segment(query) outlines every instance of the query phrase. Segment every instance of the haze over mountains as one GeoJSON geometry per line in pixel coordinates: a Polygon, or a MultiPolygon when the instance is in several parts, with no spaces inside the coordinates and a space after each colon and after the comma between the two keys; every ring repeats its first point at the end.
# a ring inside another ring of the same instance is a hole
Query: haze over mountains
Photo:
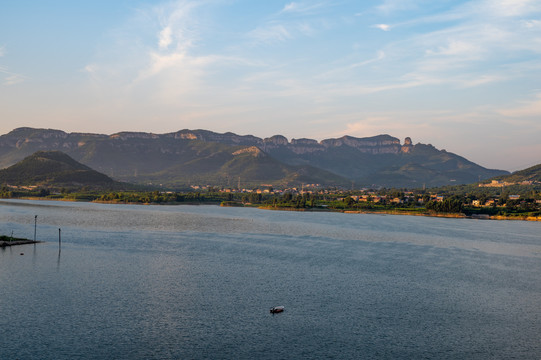
{"type": "Polygon", "coordinates": [[[110,135],[79,133],[67,133],[59,130],[24,128],[18,128],[0,137],[0,168],[8,167],[38,151],[59,150],[87,166],[111,177],[116,180],[144,184],[152,183],[172,187],[207,184],[211,185],[236,187],[240,181],[243,186],[258,186],[265,184],[276,186],[297,185],[315,183],[327,186],[366,186],[409,187],[435,186],[471,183],[509,173],[501,170],[486,169],[458,155],[440,150],[429,144],[415,144],[407,137],[402,145],[399,139],[388,135],[360,138],[346,136],[336,139],[326,139],[319,142],[311,139],[287,139],[280,135],[263,139],[249,135],[242,136],[231,133],[220,134],[204,130],[185,130],[164,134],[125,132],[110,135]]]}

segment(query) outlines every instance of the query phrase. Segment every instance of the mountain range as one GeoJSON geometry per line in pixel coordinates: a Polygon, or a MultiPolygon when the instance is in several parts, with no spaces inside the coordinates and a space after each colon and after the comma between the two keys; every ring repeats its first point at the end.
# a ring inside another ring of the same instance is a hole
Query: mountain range
{"type": "Polygon", "coordinates": [[[429,144],[413,144],[410,138],[406,138],[403,144],[397,138],[387,135],[359,138],[347,136],[319,141],[308,139],[288,139],[280,135],[262,139],[251,135],[221,134],[205,130],[182,130],[177,132],[162,134],[135,132],[122,132],[111,135],[84,133],[67,133],[60,130],[25,128],[18,128],[0,137],[0,169],[10,166],[38,151],[58,150],[65,153],[77,161],[116,180],[142,184],[159,184],[173,188],[180,188],[195,184],[235,187],[240,183],[244,187],[267,185],[286,186],[317,183],[326,186],[357,186],[414,187],[464,184],[508,174],[506,171],[487,169],[460,156],[437,148],[429,144]]]}

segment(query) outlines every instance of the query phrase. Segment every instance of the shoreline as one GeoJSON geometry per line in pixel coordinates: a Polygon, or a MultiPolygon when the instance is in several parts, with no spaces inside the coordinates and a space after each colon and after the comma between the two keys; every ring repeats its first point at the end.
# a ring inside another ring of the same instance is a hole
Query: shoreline
{"type": "MultiPolygon", "coordinates": [[[[316,212],[334,212],[350,214],[372,214],[395,215],[420,216],[430,217],[451,218],[457,218],[479,220],[509,220],[532,221],[541,221],[541,216],[537,217],[527,216],[508,216],[498,215],[478,214],[468,215],[461,213],[444,213],[420,212],[397,210],[377,210],[373,211],[367,210],[339,210],[324,208],[291,208],[268,206],[247,206],[243,205],[238,207],[251,207],[264,210],[283,211],[316,212]]],[[[77,202],[99,203],[104,204],[137,205],[201,205],[212,205],[224,207],[237,207],[230,205],[221,205],[220,203],[204,202],[163,203],[145,203],[127,202],[105,201],[96,200],[90,201],[71,199],[47,199],[31,197],[24,198],[12,199],[13,200],[54,201],[77,202]]],[[[9,199],[0,199],[1,200],[11,200],[9,199]]]]}
{"type": "Polygon", "coordinates": [[[283,211],[329,212],[335,212],[349,214],[370,214],[393,215],[418,216],[448,218],[456,218],[478,220],[510,220],[533,221],[541,221],[541,217],[517,216],[508,216],[496,215],[480,214],[468,215],[461,213],[441,213],[419,212],[414,212],[395,210],[378,210],[374,211],[364,210],[344,210],[322,209],[285,208],[279,208],[264,206],[263,206],[257,208],[266,210],[283,211]]]}
{"type": "Polygon", "coordinates": [[[42,241],[37,241],[25,239],[15,238],[12,240],[14,241],[0,240],[0,248],[2,248],[20,245],[24,245],[42,243],[42,241]]]}

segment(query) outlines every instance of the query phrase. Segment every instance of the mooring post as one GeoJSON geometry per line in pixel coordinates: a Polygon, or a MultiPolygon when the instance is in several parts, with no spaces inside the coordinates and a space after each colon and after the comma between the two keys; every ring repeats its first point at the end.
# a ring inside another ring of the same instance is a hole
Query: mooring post
{"type": "Polygon", "coordinates": [[[37,221],[37,217],[39,216],[35,215],[35,222],[34,237],[34,242],[36,242],[36,237],[37,221]]]}
{"type": "Polygon", "coordinates": [[[59,227],[59,248],[61,245],[61,230],[59,227]]]}

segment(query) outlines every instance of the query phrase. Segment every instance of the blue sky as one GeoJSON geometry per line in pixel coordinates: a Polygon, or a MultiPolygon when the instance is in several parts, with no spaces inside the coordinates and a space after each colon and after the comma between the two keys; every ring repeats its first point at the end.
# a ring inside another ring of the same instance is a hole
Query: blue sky
{"type": "Polygon", "coordinates": [[[59,129],[70,132],[93,132],[109,134],[121,131],[171,132],[183,129],[201,129],[269,137],[280,133],[290,139],[305,137],[319,140],[346,135],[360,137],[388,134],[402,139],[409,135],[414,143],[421,142],[454,152],[486,167],[515,170],[541,163],[541,2],[537,0],[499,0],[453,1],[441,0],[315,1],[255,1],[251,0],[113,1],[4,1],[0,7],[0,135],[22,126],[59,129]]]}

